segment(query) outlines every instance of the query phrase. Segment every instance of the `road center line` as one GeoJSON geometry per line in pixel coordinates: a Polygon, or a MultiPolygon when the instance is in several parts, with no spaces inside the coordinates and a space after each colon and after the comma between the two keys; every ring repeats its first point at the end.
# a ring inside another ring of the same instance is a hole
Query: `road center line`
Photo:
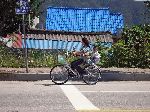
{"type": "MultiPolygon", "coordinates": [[[[69,100],[72,104],[76,110],[81,110],[79,111],[84,110],[92,110],[96,111],[100,109],[98,108],[91,103],[74,85],[60,85],[60,86],[62,90],[68,98],[69,100]]],[[[72,84],[68,82],[67,84],[72,84]]]]}

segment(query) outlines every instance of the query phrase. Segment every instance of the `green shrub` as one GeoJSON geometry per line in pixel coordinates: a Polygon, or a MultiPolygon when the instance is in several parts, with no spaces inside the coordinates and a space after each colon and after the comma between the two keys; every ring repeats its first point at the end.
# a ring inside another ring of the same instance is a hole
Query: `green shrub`
{"type": "Polygon", "coordinates": [[[140,25],[138,26],[134,26],[131,28],[124,28],[122,35],[122,37],[119,41],[114,44],[113,44],[111,48],[101,47],[100,45],[100,52],[102,56],[101,63],[102,66],[106,67],[110,66],[121,67],[133,67],[146,68],[150,68],[150,25],[140,25]]]}

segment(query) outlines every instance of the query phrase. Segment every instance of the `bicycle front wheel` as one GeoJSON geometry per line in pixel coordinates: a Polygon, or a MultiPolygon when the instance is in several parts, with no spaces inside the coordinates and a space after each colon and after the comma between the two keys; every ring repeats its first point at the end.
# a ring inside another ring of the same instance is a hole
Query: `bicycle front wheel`
{"type": "Polygon", "coordinates": [[[68,72],[67,68],[63,65],[57,65],[53,67],[50,72],[50,77],[53,83],[54,82],[56,84],[63,84],[67,82],[69,78],[68,73],[68,72]]]}
{"type": "Polygon", "coordinates": [[[100,70],[97,66],[91,65],[85,68],[85,74],[83,74],[83,78],[82,76],[84,82],[87,84],[92,85],[97,83],[101,77],[101,71],[100,70]]]}

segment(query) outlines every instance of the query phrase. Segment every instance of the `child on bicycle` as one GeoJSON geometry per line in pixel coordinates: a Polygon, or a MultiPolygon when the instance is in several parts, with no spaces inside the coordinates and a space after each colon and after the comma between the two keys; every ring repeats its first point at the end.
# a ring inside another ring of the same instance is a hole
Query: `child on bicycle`
{"type": "Polygon", "coordinates": [[[93,47],[93,51],[91,55],[91,61],[96,64],[100,61],[100,57],[101,57],[98,51],[98,48],[95,44],[93,47]]]}

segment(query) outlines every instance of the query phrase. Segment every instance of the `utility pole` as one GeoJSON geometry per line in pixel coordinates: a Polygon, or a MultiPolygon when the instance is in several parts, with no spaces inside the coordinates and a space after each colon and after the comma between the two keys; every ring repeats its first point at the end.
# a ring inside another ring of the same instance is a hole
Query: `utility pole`
{"type": "Polygon", "coordinates": [[[28,67],[28,58],[27,45],[26,38],[25,25],[25,21],[24,23],[25,19],[25,15],[23,13],[22,17],[23,15],[23,33],[24,41],[24,45],[25,49],[24,47],[25,53],[25,61],[26,69],[26,73],[28,73],[29,72],[28,67]]]}
{"type": "MultiPolygon", "coordinates": [[[[30,23],[32,22],[30,22],[31,20],[30,10],[29,13],[29,29],[31,27],[30,23]]],[[[30,3],[30,0],[28,0],[28,3],[30,3]]]]}
{"type": "Polygon", "coordinates": [[[16,7],[15,10],[16,14],[21,14],[23,19],[22,18],[23,32],[24,44],[25,58],[26,73],[30,72],[28,70],[28,56],[27,52],[28,54],[27,49],[26,35],[25,28],[26,30],[25,25],[25,15],[28,14],[29,10],[30,6],[29,8],[28,0],[19,0],[15,3],[20,7],[16,7]]]}

